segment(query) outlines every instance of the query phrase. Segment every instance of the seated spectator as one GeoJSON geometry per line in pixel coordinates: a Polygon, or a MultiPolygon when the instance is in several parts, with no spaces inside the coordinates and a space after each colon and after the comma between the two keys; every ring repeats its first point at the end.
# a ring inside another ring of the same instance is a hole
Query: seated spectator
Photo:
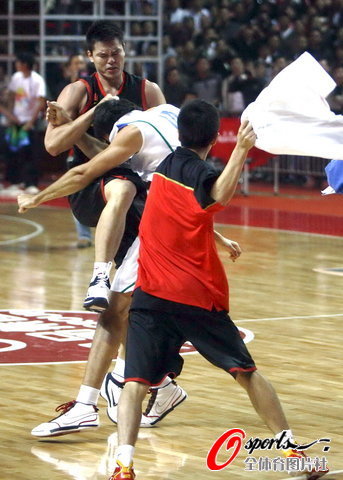
{"type": "Polygon", "coordinates": [[[171,67],[170,69],[166,71],[165,78],[164,89],[164,93],[167,103],[171,104],[177,107],[181,107],[184,101],[189,90],[185,81],[182,80],[179,70],[175,67],[171,67]]]}
{"type": "Polygon", "coordinates": [[[222,109],[224,113],[233,116],[239,116],[248,104],[254,101],[266,84],[265,78],[257,78],[255,75],[255,71],[254,64],[251,64],[250,70],[246,69],[241,57],[235,57],[230,61],[231,71],[231,75],[223,81],[222,88],[222,109]]]}
{"type": "Polygon", "coordinates": [[[211,69],[211,64],[209,60],[204,56],[200,56],[197,60],[195,64],[195,73],[190,78],[193,90],[199,99],[205,100],[217,106],[221,105],[220,104],[220,96],[221,77],[217,74],[213,73],[211,69]]]}

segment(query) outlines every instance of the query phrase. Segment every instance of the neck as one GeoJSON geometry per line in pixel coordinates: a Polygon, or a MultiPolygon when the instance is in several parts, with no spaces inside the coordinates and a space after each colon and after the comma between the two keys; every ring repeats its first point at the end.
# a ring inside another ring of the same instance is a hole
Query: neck
{"type": "Polygon", "coordinates": [[[202,160],[206,160],[208,154],[212,146],[212,145],[206,147],[197,149],[195,148],[189,148],[189,150],[190,150],[197,154],[202,160]]]}
{"type": "Polygon", "coordinates": [[[107,92],[109,93],[116,94],[120,89],[124,81],[124,73],[122,72],[117,76],[112,78],[108,78],[102,75],[98,72],[98,75],[100,79],[102,85],[105,90],[111,90],[115,89],[117,91],[113,92],[107,92]]]}

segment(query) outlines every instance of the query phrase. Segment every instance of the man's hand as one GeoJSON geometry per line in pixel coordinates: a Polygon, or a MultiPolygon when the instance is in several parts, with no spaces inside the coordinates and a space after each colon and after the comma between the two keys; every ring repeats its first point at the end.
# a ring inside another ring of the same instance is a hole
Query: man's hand
{"type": "Polygon", "coordinates": [[[116,95],[114,96],[110,94],[108,94],[103,98],[102,98],[100,102],[96,105],[98,105],[107,101],[112,100],[119,100],[119,96],[116,95]]]}
{"type": "Polygon", "coordinates": [[[24,213],[29,209],[37,207],[40,203],[37,199],[37,195],[31,194],[21,194],[17,197],[18,207],[19,205],[18,212],[20,213],[24,213]]]}
{"type": "Polygon", "coordinates": [[[47,105],[46,118],[47,122],[56,127],[72,121],[72,119],[71,118],[63,107],[55,101],[51,102],[47,100],[47,105]]]}
{"type": "Polygon", "coordinates": [[[237,147],[240,147],[246,150],[250,150],[254,145],[256,141],[256,135],[251,124],[248,120],[244,120],[240,126],[237,136],[237,147]]]}
{"type": "Polygon", "coordinates": [[[215,239],[218,245],[225,248],[229,254],[231,260],[234,262],[239,258],[242,252],[240,245],[236,242],[226,238],[217,232],[215,230],[215,239]]]}

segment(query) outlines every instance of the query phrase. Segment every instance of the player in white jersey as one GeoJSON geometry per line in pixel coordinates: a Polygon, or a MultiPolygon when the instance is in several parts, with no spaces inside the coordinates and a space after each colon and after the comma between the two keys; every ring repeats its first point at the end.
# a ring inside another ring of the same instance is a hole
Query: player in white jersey
{"type": "MultiPolygon", "coordinates": [[[[143,112],[135,109],[133,105],[124,99],[105,102],[97,107],[94,119],[94,129],[96,136],[110,137],[111,143],[106,149],[88,162],[70,170],[45,190],[34,196],[18,196],[19,211],[23,212],[48,200],[67,195],[84,188],[95,179],[100,177],[109,170],[130,158],[129,166],[143,178],[148,181],[159,163],[179,145],[176,121],[179,110],[172,105],[162,105],[143,112]],[[131,110],[127,115],[122,115],[125,108],[131,110]],[[113,124],[119,115],[120,119],[113,124]]],[[[125,257],[125,268],[118,269],[113,285],[108,309],[100,315],[87,364],[84,378],[76,403],[64,405],[60,416],[35,428],[31,433],[36,436],[51,436],[74,432],[86,428],[97,427],[99,423],[96,405],[101,384],[111,362],[113,353],[117,351],[121,338],[125,335],[127,314],[131,299],[131,291],[135,282],[137,247],[136,242],[125,257]]],[[[152,395],[146,414],[142,416],[142,426],[151,426],[158,422],[184,400],[188,396],[183,389],[167,378],[152,395]],[[157,402],[164,405],[163,411],[156,412],[154,406],[157,402]]],[[[103,384],[101,393],[108,401],[107,415],[115,422],[117,417],[117,404],[121,390],[124,373],[123,351],[122,350],[113,373],[107,375],[103,384]]],[[[229,243],[217,233],[217,240],[229,249],[231,256],[235,259],[240,253],[239,247],[235,242],[229,243]]]]}

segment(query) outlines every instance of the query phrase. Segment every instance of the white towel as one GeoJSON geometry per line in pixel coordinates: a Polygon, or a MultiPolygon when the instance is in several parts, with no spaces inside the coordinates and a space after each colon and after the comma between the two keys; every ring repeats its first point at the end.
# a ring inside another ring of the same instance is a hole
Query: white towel
{"type": "Polygon", "coordinates": [[[335,82],[314,58],[306,52],[279,73],[272,81],[244,111],[242,115],[242,120],[247,119],[251,122],[257,137],[256,146],[261,149],[274,154],[284,154],[310,156],[332,159],[343,160],[343,116],[333,114],[325,98],[335,87],[335,82]]]}

